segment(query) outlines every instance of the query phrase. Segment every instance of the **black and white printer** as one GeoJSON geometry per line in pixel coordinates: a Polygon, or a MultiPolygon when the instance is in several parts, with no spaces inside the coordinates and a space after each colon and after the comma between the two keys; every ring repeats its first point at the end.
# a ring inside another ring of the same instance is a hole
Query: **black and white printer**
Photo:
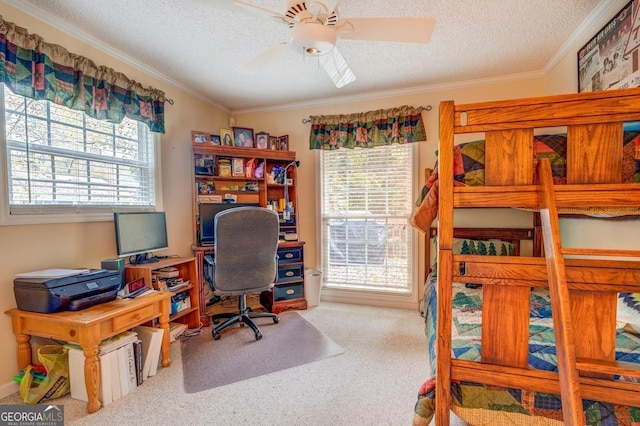
{"type": "Polygon", "coordinates": [[[52,269],[16,275],[14,282],[14,293],[18,309],[26,311],[45,313],[50,313],[68,310],[75,311],[84,309],[102,303],[108,302],[115,299],[118,291],[122,285],[122,275],[118,270],[95,269],[52,269]]]}

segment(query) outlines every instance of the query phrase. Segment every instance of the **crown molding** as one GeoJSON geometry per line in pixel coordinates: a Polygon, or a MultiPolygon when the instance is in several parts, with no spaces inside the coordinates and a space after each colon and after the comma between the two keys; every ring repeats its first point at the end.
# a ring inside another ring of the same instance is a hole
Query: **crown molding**
{"type": "Polygon", "coordinates": [[[70,24],[36,7],[21,0],[1,0],[6,3],[46,23],[72,37],[78,39],[131,66],[149,75],[197,98],[227,113],[230,112],[229,108],[214,102],[210,99],[203,96],[199,93],[138,61],[134,58],[92,36],[81,29],[70,24]]]}

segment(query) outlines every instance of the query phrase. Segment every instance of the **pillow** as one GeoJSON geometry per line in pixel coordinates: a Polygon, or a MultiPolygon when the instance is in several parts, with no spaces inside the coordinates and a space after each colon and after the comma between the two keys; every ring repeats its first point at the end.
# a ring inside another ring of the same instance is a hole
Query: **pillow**
{"type": "MultiPolygon", "coordinates": [[[[514,244],[510,242],[497,239],[482,240],[458,238],[453,238],[453,254],[469,254],[478,255],[501,256],[510,256],[514,254],[514,244]]],[[[431,273],[434,278],[437,274],[437,237],[433,237],[432,239],[435,249],[436,256],[434,258],[431,269],[431,273]]],[[[466,283],[467,287],[476,288],[479,284],[466,283]]]]}
{"type": "Polygon", "coordinates": [[[624,331],[640,335],[640,293],[619,293],[617,300],[618,301],[617,308],[617,321],[621,323],[624,331]]]}

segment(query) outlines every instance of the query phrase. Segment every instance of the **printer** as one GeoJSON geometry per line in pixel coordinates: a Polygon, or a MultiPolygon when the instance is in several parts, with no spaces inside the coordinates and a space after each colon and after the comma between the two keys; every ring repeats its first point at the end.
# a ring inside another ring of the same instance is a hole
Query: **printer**
{"type": "Polygon", "coordinates": [[[50,313],[68,310],[73,311],[81,310],[99,304],[114,300],[123,283],[121,271],[107,269],[88,270],[84,269],[77,274],[55,278],[35,275],[18,275],[14,280],[14,293],[18,309],[26,311],[45,313],[50,313]]]}

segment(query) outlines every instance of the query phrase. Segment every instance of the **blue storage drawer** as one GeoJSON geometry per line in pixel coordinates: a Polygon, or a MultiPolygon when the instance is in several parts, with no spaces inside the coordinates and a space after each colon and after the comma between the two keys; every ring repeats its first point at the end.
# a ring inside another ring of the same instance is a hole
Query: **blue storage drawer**
{"type": "Polygon", "coordinates": [[[293,248],[283,248],[278,250],[278,263],[281,264],[302,262],[302,247],[295,247],[293,248]]]}
{"type": "Polygon", "coordinates": [[[274,296],[274,300],[278,301],[303,298],[304,296],[304,283],[295,283],[297,284],[282,285],[278,285],[274,286],[273,290],[274,296]]]}
{"type": "Polygon", "coordinates": [[[290,266],[280,266],[278,270],[278,282],[297,280],[303,280],[303,265],[292,265],[290,266]]]}

